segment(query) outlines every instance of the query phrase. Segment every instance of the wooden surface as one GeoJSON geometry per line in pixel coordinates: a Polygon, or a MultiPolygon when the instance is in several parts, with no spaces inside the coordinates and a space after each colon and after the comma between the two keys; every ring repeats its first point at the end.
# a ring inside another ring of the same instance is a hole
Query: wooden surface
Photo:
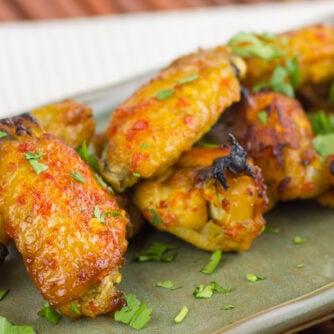
{"type": "MultiPolygon", "coordinates": [[[[212,7],[220,5],[262,3],[267,0],[0,0],[0,21],[4,22],[30,20],[45,20],[52,19],[103,15],[152,11],[162,10],[183,9],[203,7],[212,7]]],[[[334,321],[327,321],[300,332],[304,334],[327,334],[334,333],[334,321]]],[[[284,2],[276,0],[271,2],[284,2]]]]}
{"type": "MultiPolygon", "coordinates": [[[[229,4],[243,4],[260,3],[267,2],[267,0],[0,0],[0,21],[36,20],[40,20],[62,18],[103,15],[149,11],[180,9],[204,7],[210,7],[229,4]]],[[[272,2],[285,2],[281,0],[272,0],[272,2]]]]}

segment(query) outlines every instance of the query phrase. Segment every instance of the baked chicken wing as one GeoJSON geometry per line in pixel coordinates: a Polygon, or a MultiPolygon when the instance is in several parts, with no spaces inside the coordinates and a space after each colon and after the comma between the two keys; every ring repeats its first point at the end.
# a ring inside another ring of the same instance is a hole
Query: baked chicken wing
{"type": "Polygon", "coordinates": [[[93,113],[91,108],[73,100],[66,100],[64,101],[52,104],[33,110],[31,113],[37,120],[39,124],[46,133],[51,133],[64,141],[69,146],[75,148],[79,147],[84,140],[88,143],[92,140],[95,132],[95,122],[93,118],[93,113]]]}
{"type": "Polygon", "coordinates": [[[244,85],[250,88],[257,84],[269,81],[275,68],[279,65],[284,67],[287,66],[287,61],[296,58],[298,63],[300,76],[298,87],[310,82],[314,84],[321,82],[334,79],[334,26],[314,25],[279,34],[275,36],[261,35],[255,35],[257,39],[251,38],[232,39],[232,50],[237,48],[237,53],[244,54],[244,59],[247,65],[247,73],[243,82],[244,85]],[[249,54],[245,53],[250,46],[254,49],[249,54]],[[254,52],[260,54],[255,56],[254,52]]]}
{"type": "Polygon", "coordinates": [[[196,53],[185,56],[175,61],[168,67],[160,72],[158,76],[142,87],[131,97],[116,108],[112,114],[107,133],[108,141],[101,158],[100,165],[101,174],[118,192],[135,184],[139,178],[149,178],[160,174],[174,163],[182,153],[190,148],[217,120],[220,114],[229,106],[240,98],[240,92],[238,76],[244,69],[244,64],[240,58],[232,57],[227,47],[218,47],[210,50],[200,50],[196,53]]]}
{"type": "Polygon", "coordinates": [[[314,135],[310,122],[297,100],[275,92],[259,92],[251,95],[246,92],[243,97],[243,101],[221,116],[218,127],[210,135],[209,140],[220,143],[225,141],[224,133],[229,131],[234,133],[240,143],[246,150],[248,154],[261,169],[268,190],[271,206],[278,200],[285,201],[300,198],[313,198],[324,192],[329,186],[324,160],[316,151],[312,143],[314,135]]]}
{"type": "Polygon", "coordinates": [[[254,238],[258,236],[264,229],[265,221],[262,214],[268,204],[260,169],[252,164],[250,160],[246,158],[245,152],[234,139],[233,148],[193,148],[181,156],[177,163],[162,175],[154,179],[140,181],[134,188],[134,202],[143,213],[150,223],[160,230],[169,232],[199,248],[210,251],[221,249],[225,251],[244,251],[249,248],[254,238]]]}
{"type": "Polygon", "coordinates": [[[3,222],[7,233],[14,241],[17,248],[22,255],[26,269],[44,298],[66,315],[72,317],[78,316],[73,310],[73,304],[79,309],[81,314],[91,317],[114,310],[121,299],[121,294],[115,286],[122,279],[119,270],[123,263],[123,255],[127,247],[125,236],[126,224],[125,212],[120,209],[114,197],[99,185],[90,169],[74,151],[53,135],[44,133],[30,115],[22,115],[15,118],[0,120],[1,137],[0,142],[0,218],[3,222]]]}

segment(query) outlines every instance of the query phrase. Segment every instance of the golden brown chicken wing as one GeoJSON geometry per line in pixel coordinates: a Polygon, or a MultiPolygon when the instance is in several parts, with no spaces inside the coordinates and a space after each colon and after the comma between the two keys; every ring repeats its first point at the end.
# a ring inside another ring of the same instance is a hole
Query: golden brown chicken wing
{"type": "Polygon", "coordinates": [[[61,102],[52,104],[33,110],[31,113],[37,120],[46,133],[51,133],[64,141],[69,146],[75,148],[79,147],[84,140],[88,143],[92,140],[95,132],[95,122],[93,118],[93,113],[91,108],[85,105],[72,100],[66,100],[61,102]]]}
{"type": "Polygon", "coordinates": [[[254,238],[258,236],[264,229],[265,221],[262,214],[267,204],[267,199],[260,170],[247,159],[242,148],[235,142],[232,148],[193,148],[181,156],[176,165],[159,177],[148,180],[142,180],[134,188],[134,202],[138,206],[150,223],[160,230],[169,232],[201,249],[212,251],[218,249],[226,251],[244,251],[249,248],[254,238]]]}
{"type": "Polygon", "coordinates": [[[234,102],[239,100],[240,95],[237,74],[244,64],[240,58],[233,58],[226,47],[219,47],[211,50],[200,50],[196,53],[185,56],[175,61],[168,67],[160,72],[160,75],[141,88],[131,97],[123,103],[113,112],[107,132],[108,142],[101,159],[101,173],[117,191],[122,191],[136,183],[139,178],[149,178],[159,174],[170,167],[184,151],[190,148],[216,121],[221,113],[234,102]]]}
{"type": "Polygon", "coordinates": [[[326,160],[327,166],[326,172],[331,188],[322,194],[317,198],[317,202],[324,206],[331,207],[329,208],[334,208],[334,155],[329,155],[326,160]]]}
{"type": "Polygon", "coordinates": [[[81,314],[93,317],[99,314],[108,312],[116,308],[121,296],[115,285],[122,279],[119,270],[123,263],[123,254],[128,246],[125,237],[126,223],[125,212],[120,209],[114,197],[99,185],[90,169],[74,151],[53,135],[43,133],[32,118],[27,115],[12,118],[0,121],[0,130],[2,134],[0,141],[0,216],[4,223],[8,234],[14,241],[23,258],[26,269],[43,296],[53,307],[57,307],[62,313],[71,317],[79,316],[73,311],[73,304],[79,309],[81,314]]]}
{"type": "Polygon", "coordinates": [[[251,37],[245,37],[232,39],[230,43],[237,54],[243,54],[247,65],[247,74],[243,84],[250,88],[257,84],[270,81],[272,75],[274,70],[278,65],[287,66],[287,61],[296,58],[298,63],[299,68],[300,78],[296,84],[300,86],[306,83],[318,83],[324,81],[328,81],[334,78],[334,26],[314,25],[279,34],[275,36],[262,35],[258,35],[251,37]]]}
{"type": "Polygon", "coordinates": [[[313,198],[324,192],[329,187],[324,160],[315,150],[312,143],[314,135],[310,122],[297,100],[288,97],[278,93],[270,92],[260,92],[253,94],[245,93],[243,101],[221,116],[219,127],[210,134],[210,140],[220,143],[225,140],[224,133],[231,131],[245,148],[249,155],[254,159],[254,163],[260,167],[266,184],[268,188],[268,194],[272,207],[277,200],[285,201],[300,198],[313,198]]]}

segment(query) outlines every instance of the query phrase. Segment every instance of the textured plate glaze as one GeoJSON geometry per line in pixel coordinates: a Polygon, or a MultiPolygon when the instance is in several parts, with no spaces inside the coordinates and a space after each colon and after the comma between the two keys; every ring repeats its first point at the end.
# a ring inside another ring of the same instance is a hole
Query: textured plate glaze
{"type": "MultiPolygon", "coordinates": [[[[256,239],[250,251],[239,254],[223,254],[223,259],[218,268],[212,275],[204,275],[199,270],[207,263],[210,253],[199,250],[170,235],[156,231],[149,227],[142,231],[130,244],[127,256],[127,265],[122,269],[123,277],[121,288],[127,293],[135,293],[141,301],[153,308],[152,319],[142,332],[167,334],[174,333],[204,334],[231,333],[279,333],[303,327],[328,317],[334,310],[334,211],[323,208],[310,201],[300,201],[287,204],[281,204],[266,216],[269,227],[281,229],[279,234],[264,233],[256,239]],[[153,241],[157,241],[177,246],[179,254],[173,263],[136,263],[132,260],[135,253],[149,246],[153,241]],[[224,286],[232,286],[231,294],[215,294],[210,300],[196,300],[191,294],[198,284],[209,284],[213,280],[224,286]],[[184,304],[189,307],[189,314],[182,324],[174,324],[173,319],[184,304]],[[155,287],[157,281],[172,280],[179,289],[171,291],[155,287]],[[248,272],[267,278],[252,284],[245,279],[248,272]],[[292,239],[297,235],[309,239],[306,243],[295,245],[292,239]],[[224,305],[233,304],[234,310],[223,310],[224,305]],[[297,264],[303,264],[304,268],[296,268],[297,264]]],[[[136,331],[129,327],[113,321],[111,317],[103,316],[93,319],[81,319],[73,321],[63,318],[58,325],[52,325],[36,314],[43,307],[43,300],[26,273],[19,254],[12,248],[10,255],[0,269],[0,289],[10,289],[9,293],[4,300],[0,302],[0,314],[16,324],[30,324],[41,334],[61,333],[65,334],[98,333],[131,333],[136,331]]],[[[147,80],[148,75],[123,84],[107,88],[77,97],[80,101],[88,103],[95,109],[99,128],[104,128],[111,109],[132,92],[138,85],[147,80]]]]}

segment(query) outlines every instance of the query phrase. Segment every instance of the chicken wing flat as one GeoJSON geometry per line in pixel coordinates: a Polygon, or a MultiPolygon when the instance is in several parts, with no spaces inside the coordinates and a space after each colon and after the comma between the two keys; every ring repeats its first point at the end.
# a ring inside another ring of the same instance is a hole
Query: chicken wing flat
{"type": "Polygon", "coordinates": [[[245,54],[245,58],[247,66],[247,74],[243,83],[250,88],[259,83],[269,81],[275,68],[279,65],[286,66],[287,60],[297,58],[300,74],[299,87],[306,83],[317,83],[330,80],[334,78],[334,26],[315,25],[279,34],[275,36],[261,35],[256,35],[256,43],[254,43],[254,38],[232,39],[232,48],[238,48],[236,52],[245,54]],[[257,52],[262,51],[261,55],[247,54],[244,53],[249,46],[256,48],[261,42],[261,50],[257,49],[257,52]]]}
{"type": "Polygon", "coordinates": [[[267,199],[260,169],[252,164],[250,160],[246,158],[242,149],[235,142],[233,148],[193,148],[181,156],[176,165],[159,177],[154,179],[140,181],[134,188],[134,201],[150,223],[160,230],[169,232],[199,248],[210,251],[221,249],[225,251],[244,251],[249,248],[253,240],[264,230],[265,222],[262,213],[266,209],[267,199]]]}
{"type": "Polygon", "coordinates": [[[61,102],[52,104],[33,110],[31,113],[37,120],[46,133],[51,133],[64,141],[69,146],[75,148],[79,147],[85,140],[88,144],[92,139],[95,132],[95,122],[93,118],[93,113],[91,108],[85,105],[72,100],[66,100],[61,102]]]}
{"type": "Polygon", "coordinates": [[[79,309],[81,314],[93,317],[99,314],[108,312],[116,308],[122,295],[115,286],[122,279],[119,270],[123,263],[123,254],[128,246],[125,237],[126,223],[125,212],[120,209],[114,197],[99,185],[90,169],[75,151],[53,135],[44,133],[37,125],[33,118],[27,114],[12,118],[0,120],[0,130],[2,135],[0,141],[0,219],[4,221],[6,232],[14,241],[23,258],[26,269],[44,298],[66,315],[72,317],[78,316],[73,310],[73,304],[79,309]]]}
{"type": "Polygon", "coordinates": [[[240,98],[240,89],[238,79],[238,73],[244,70],[244,64],[240,58],[232,57],[226,47],[218,47],[210,50],[200,50],[196,53],[185,56],[175,61],[168,67],[160,72],[158,76],[142,87],[131,97],[116,108],[112,114],[107,132],[108,142],[101,159],[100,167],[101,173],[117,191],[122,191],[136,183],[139,178],[148,178],[160,174],[174,163],[182,153],[190,148],[217,120],[220,114],[229,106],[240,98]]]}
{"type": "Polygon", "coordinates": [[[326,169],[328,179],[330,183],[331,187],[331,188],[322,194],[317,198],[317,202],[324,206],[331,207],[329,208],[334,208],[334,155],[331,155],[327,157],[327,171],[326,169]]]}
{"type": "MultiPolygon", "coordinates": [[[[237,138],[245,148],[249,156],[253,158],[255,164],[261,168],[264,179],[268,189],[268,194],[272,207],[277,200],[285,201],[300,198],[313,198],[324,192],[329,186],[325,163],[322,157],[316,152],[312,142],[314,135],[310,122],[297,100],[275,92],[260,92],[253,94],[244,94],[244,100],[222,116],[219,129],[223,134],[229,131],[234,133],[237,138]]],[[[223,135],[215,130],[209,139],[219,143],[225,140],[223,135]]]]}

